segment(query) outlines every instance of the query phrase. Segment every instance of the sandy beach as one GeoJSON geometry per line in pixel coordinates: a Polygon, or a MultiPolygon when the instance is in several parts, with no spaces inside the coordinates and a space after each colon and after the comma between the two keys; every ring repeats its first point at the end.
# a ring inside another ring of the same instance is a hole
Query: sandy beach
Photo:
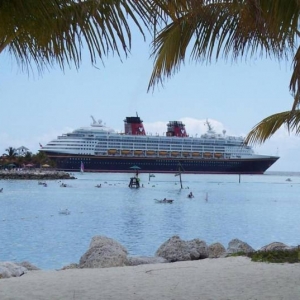
{"type": "Polygon", "coordinates": [[[146,300],[169,299],[175,300],[184,299],[194,300],[241,299],[300,299],[300,264],[272,264],[251,262],[250,258],[242,257],[229,257],[231,258],[211,259],[161,264],[143,265],[132,267],[104,268],[100,269],[74,269],[55,271],[32,271],[20,277],[0,280],[0,300],[39,299],[65,299],[76,299],[135,300],[148,299],[146,300]]]}

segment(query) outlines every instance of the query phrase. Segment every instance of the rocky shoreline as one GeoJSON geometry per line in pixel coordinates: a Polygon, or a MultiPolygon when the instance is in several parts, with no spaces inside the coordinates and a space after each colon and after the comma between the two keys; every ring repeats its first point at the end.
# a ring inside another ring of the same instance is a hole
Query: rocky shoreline
{"type": "Polygon", "coordinates": [[[65,179],[63,180],[70,179],[76,179],[74,176],[66,172],[62,171],[50,170],[45,170],[35,169],[33,170],[0,170],[0,180],[56,180],[65,179]]]}
{"type": "MultiPolygon", "coordinates": [[[[129,256],[126,248],[118,242],[106,236],[94,236],[91,241],[88,249],[81,257],[79,263],[73,263],[62,268],[61,270],[72,269],[99,268],[121,267],[128,266],[136,266],[146,264],[168,263],[206,259],[210,259],[225,258],[242,252],[246,254],[256,252],[249,244],[238,239],[234,239],[229,242],[227,249],[221,243],[214,243],[208,246],[206,242],[197,238],[189,241],[182,240],[179,236],[174,236],[170,238],[158,248],[154,256],[150,257],[142,256],[129,256]]],[[[39,270],[39,268],[26,261],[21,263],[9,262],[0,262],[0,278],[18,277],[30,271],[39,270]]],[[[269,252],[270,251],[291,251],[297,247],[288,246],[280,242],[274,242],[261,248],[259,251],[269,252]]]]}

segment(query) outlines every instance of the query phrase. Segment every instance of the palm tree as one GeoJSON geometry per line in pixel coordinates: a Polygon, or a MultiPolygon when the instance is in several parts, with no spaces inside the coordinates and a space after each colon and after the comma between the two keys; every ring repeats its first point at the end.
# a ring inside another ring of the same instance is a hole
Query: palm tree
{"type": "Polygon", "coordinates": [[[45,164],[49,165],[50,167],[54,168],[56,167],[56,163],[54,161],[50,160],[46,153],[41,151],[39,151],[39,152],[33,155],[32,156],[30,162],[30,163],[35,164],[35,165],[40,167],[45,164]]]}
{"type": "Polygon", "coordinates": [[[10,162],[14,160],[16,158],[17,154],[16,149],[12,147],[8,147],[8,148],[4,150],[8,153],[4,153],[3,156],[9,160],[10,162]]]}
{"type": "Polygon", "coordinates": [[[58,63],[62,69],[73,64],[78,68],[81,61],[81,52],[84,46],[89,50],[91,62],[96,63],[98,57],[101,61],[105,56],[117,54],[120,58],[122,54],[129,55],[131,44],[131,28],[136,27],[145,39],[144,30],[150,30],[159,18],[158,6],[153,5],[153,1],[139,0],[34,0],[21,1],[17,0],[4,1],[0,0],[0,53],[6,50],[15,58],[21,67],[30,70],[34,64],[39,72],[45,68],[58,63]]]}
{"type": "Polygon", "coordinates": [[[154,68],[149,85],[149,89],[173,74],[180,69],[181,64],[185,61],[188,48],[191,48],[190,58],[199,62],[217,60],[221,57],[235,61],[240,58],[250,58],[258,55],[275,58],[279,61],[287,59],[293,59],[293,70],[290,82],[290,90],[294,99],[291,111],[275,114],[263,120],[253,128],[246,138],[246,142],[261,143],[272,136],[282,125],[286,125],[289,130],[294,130],[299,134],[300,114],[297,107],[300,103],[300,49],[298,45],[299,33],[300,2],[296,0],[261,0],[172,0],[170,1],[161,1],[160,8],[169,18],[169,23],[158,33],[153,42],[153,50],[152,54],[155,60],[154,68]]]}

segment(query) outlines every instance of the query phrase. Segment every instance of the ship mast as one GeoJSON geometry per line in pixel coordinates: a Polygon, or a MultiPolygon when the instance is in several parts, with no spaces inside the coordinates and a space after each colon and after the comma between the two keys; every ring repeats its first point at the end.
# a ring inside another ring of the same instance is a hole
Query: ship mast
{"type": "Polygon", "coordinates": [[[93,121],[93,125],[95,125],[97,123],[93,116],[91,114],[91,117],[93,121]]]}
{"type": "Polygon", "coordinates": [[[215,134],[215,132],[212,125],[211,124],[208,120],[208,118],[205,123],[205,126],[206,124],[208,128],[207,133],[215,134]]]}

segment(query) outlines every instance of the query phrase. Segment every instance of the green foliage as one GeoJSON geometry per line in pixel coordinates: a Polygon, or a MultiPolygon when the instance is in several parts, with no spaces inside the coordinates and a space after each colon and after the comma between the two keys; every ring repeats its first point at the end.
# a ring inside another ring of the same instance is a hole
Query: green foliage
{"type": "Polygon", "coordinates": [[[51,167],[55,167],[55,162],[50,160],[47,155],[43,152],[38,152],[38,153],[33,155],[31,160],[31,164],[32,163],[38,166],[43,166],[41,165],[47,164],[51,167]]]}
{"type": "Polygon", "coordinates": [[[152,53],[155,58],[154,68],[150,82],[151,87],[165,77],[169,77],[179,69],[188,56],[194,61],[207,62],[216,61],[221,57],[227,60],[235,61],[239,58],[258,57],[258,56],[275,58],[279,61],[294,57],[294,72],[289,86],[294,95],[298,90],[298,83],[299,53],[297,57],[298,26],[300,11],[300,2],[295,0],[275,0],[253,1],[246,0],[240,1],[232,1],[214,0],[210,1],[172,0],[167,5],[161,1],[156,1],[170,20],[169,24],[155,36],[152,53]]]}
{"type": "Polygon", "coordinates": [[[300,109],[295,110],[287,111],[275,114],[272,115],[264,119],[257,124],[253,128],[248,134],[245,140],[245,144],[251,143],[253,144],[257,143],[259,144],[263,143],[273,135],[281,126],[285,125],[289,131],[294,131],[298,136],[300,133],[300,109]]]}
{"type": "Polygon", "coordinates": [[[246,139],[246,143],[263,143],[273,135],[283,124],[290,133],[293,129],[298,136],[300,132],[299,106],[300,102],[300,57],[299,36],[300,2],[295,0],[269,0],[259,1],[243,0],[235,1],[213,0],[208,1],[186,0],[171,0],[169,1],[155,1],[169,19],[169,23],[155,36],[152,45],[152,55],[155,61],[149,84],[149,89],[177,72],[188,58],[197,62],[206,62],[217,61],[222,58],[228,61],[237,61],[241,59],[264,57],[269,57],[278,61],[291,60],[292,66],[292,73],[289,88],[294,99],[291,111],[275,114],[263,120],[253,128],[246,139]]]}
{"type": "Polygon", "coordinates": [[[144,39],[144,29],[151,30],[154,21],[158,21],[160,15],[152,1],[146,0],[133,1],[123,0],[103,0],[99,1],[89,0],[28,0],[24,1],[14,0],[0,1],[0,53],[5,50],[13,56],[21,67],[30,70],[34,64],[40,72],[57,63],[62,70],[67,66],[74,65],[78,68],[82,59],[82,49],[87,47],[92,64],[96,63],[97,59],[116,54],[121,57],[121,52],[127,56],[130,52],[132,35],[132,28],[137,28],[144,39]]]}
{"type": "Polygon", "coordinates": [[[0,168],[9,168],[9,164],[13,163],[17,167],[22,167],[26,164],[32,164],[36,167],[41,167],[45,164],[52,168],[55,168],[56,166],[55,162],[49,159],[49,157],[43,152],[39,152],[35,154],[33,154],[29,151],[25,153],[26,154],[22,156],[18,156],[15,148],[11,147],[9,147],[5,150],[8,153],[4,153],[2,157],[0,155],[0,168]]]}
{"type": "Polygon", "coordinates": [[[251,253],[250,252],[247,256],[251,258],[252,261],[257,262],[281,263],[296,263],[300,262],[300,252],[297,248],[292,250],[283,250],[263,251],[258,251],[251,253]]]}
{"type": "Polygon", "coordinates": [[[255,251],[250,253],[246,253],[242,251],[241,251],[227,255],[227,257],[231,257],[246,256],[250,258],[254,262],[258,262],[279,263],[296,263],[300,262],[300,250],[296,249],[292,249],[294,250],[284,250],[262,251],[255,251]]]}
{"type": "Polygon", "coordinates": [[[8,159],[11,160],[15,158],[17,154],[16,151],[16,149],[12,147],[8,147],[8,148],[4,150],[8,153],[4,153],[3,156],[4,156],[8,159]]]}

